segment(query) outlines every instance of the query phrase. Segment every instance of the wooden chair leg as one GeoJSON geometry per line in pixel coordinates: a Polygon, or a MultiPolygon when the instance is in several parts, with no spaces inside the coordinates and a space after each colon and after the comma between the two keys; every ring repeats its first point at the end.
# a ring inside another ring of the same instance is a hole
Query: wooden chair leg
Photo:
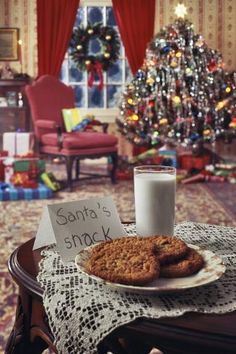
{"type": "Polygon", "coordinates": [[[67,185],[70,191],[72,191],[72,173],[74,158],[73,156],[68,156],[70,157],[66,157],[66,163],[67,179],[67,185]]]}
{"type": "Polygon", "coordinates": [[[112,184],[115,184],[117,182],[116,177],[116,171],[118,163],[118,154],[119,153],[115,152],[111,154],[112,166],[112,168],[110,174],[112,184]]]}
{"type": "Polygon", "coordinates": [[[79,178],[80,170],[80,159],[77,158],[76,161],[76,166],[75,169],[76,167],[75,173],[76,171],[76,180],[80,179],[79,178]]]}

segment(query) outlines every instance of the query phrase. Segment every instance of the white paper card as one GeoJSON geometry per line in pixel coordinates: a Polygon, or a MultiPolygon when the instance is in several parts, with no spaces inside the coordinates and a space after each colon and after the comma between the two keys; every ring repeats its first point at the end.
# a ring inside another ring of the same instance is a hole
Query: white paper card
{"type": "Polygon", "coordinates": [[[51,244],[56,243],[56,247],[63,261],[73,261],[78,252],[84,248],[99,242],[114,239],[126,235],[126,234],[113,201],[111,197],[106,197],[102,198],[95,198],[87,200],[77,201],[47,205],[43,211],[41,219],[33,248],[34,250],[51,244]]]}

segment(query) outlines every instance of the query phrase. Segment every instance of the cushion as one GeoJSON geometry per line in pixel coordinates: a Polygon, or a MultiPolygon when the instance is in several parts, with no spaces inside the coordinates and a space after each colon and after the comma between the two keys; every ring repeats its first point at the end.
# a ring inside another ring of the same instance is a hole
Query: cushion
{"type": "Polygon", "coordinates": [[[75,127],[82,121],[82,117],[80,115],[79,109],[77,108],[64,108],[63,110],[62,108],[62,112],[65,128],[66,132],[72,132],[73,128],[75,127]]]}
{"type": "MultiPolygon", "coordinates": [[[[114,135],[104,133],[96,132],[91,132],[87,131],[84,132],[63,133],[63,148],[70,149],[83,149],[96,148],[113,146],[117,144],[118,140],[114,135]]],[[[57,145],[57,133],[49,133],[45,134],[41,137],[41,141],[44,145],[53,146],[57,145]]]]}

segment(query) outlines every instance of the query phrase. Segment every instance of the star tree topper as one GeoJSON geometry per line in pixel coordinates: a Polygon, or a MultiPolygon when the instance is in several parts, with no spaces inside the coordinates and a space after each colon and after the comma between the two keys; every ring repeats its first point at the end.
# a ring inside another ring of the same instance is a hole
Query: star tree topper
{"type": "Polygon", "coordinates": [[[185,5],[181,3],[179,3],[175,8],[175,14],[176,14],[178,18],[184,18],[184,17],[187,13],[187,9],[185,5]]]}

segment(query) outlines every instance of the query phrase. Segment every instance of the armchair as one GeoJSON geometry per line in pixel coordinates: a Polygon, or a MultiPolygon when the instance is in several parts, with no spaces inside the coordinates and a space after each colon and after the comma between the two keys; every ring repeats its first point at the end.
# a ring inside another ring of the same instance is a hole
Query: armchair
{"type": "MultiPolygon", "coordinates": [[[[74,96],[73,89],[52,76],[48,75],[43,75],[31,85],[26,85],[25,90],[31,111],[32,122],[36,138],[39,148],[39,153],[49,155],[56,157],[60,156],[65,160],[67,176],[67,185],[71,191],[73,178],[72,174],[74,162],[76,162],[76,179],[79,179],[80,167],[80,160],[87,158],[98,158],[106,156],[111,158],[112,164],[112,168],[108,176],[110,176],[112,183],[115,183],[115,175],[117,164],[117,139],[114,135],[107,134],[107,123],[103,123],[95,121],[92,124],[102,125],[103,132],[95,132],[90,129],[80,132],[66,133],[62,115],[62,108],[74,108],[74,96]]],[[[102,176],[97,174],[89,174],[90,178],[102,176]]]]}

